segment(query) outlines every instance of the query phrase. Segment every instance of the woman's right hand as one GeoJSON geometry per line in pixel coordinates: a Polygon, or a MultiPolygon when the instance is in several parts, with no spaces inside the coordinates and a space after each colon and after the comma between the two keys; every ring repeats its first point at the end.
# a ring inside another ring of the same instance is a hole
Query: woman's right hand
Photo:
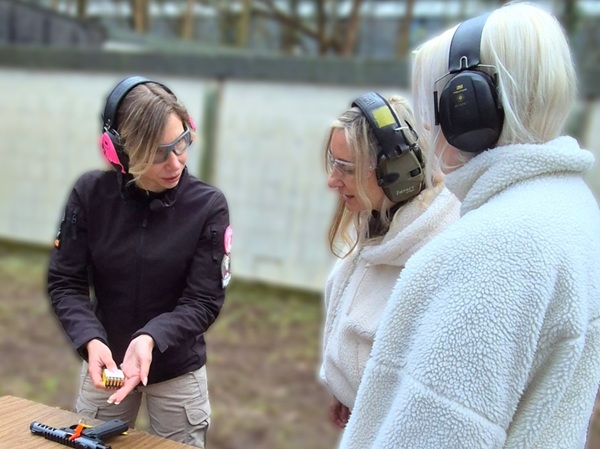
{"type": "Polygon", "coordinates": [[[102,381],[102,376],[104,368],[115,372],[118,368],[112,357],[112,353],[108,347],[102,342],[96,339],[92,339],[87,343],[86,347],[88,354],[88,372],[95,387],[101,389],[105,389],[104,384],[102,381]]]}
{"type": "Polygon", "coordinates": [[[339,401],[336,397],[332,397],[329,407],[329,416],[332,423],[336,426],[341,429],[345,428],[350,416],[350,409],[339,401]]]}

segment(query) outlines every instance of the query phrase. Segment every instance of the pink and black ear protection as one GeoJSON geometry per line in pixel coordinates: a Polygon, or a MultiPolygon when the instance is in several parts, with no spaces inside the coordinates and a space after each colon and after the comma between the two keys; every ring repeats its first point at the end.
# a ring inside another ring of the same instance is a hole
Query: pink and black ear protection
{"type": "MultiPolygon", "coordinates": [[[[128,174],[129,164],[129,157],[125,152],[118,133],[118,124],[116,120],[118,109],[125,96],[137,85],[148,83],[154,83],[160,85],[162,88],[175,97],[172,91],[165,85],[155,81],[139,76],[131,76],[120,81],[110,93],[107,98],[102,117],[102,134],[100,138],[100,146],[103,154],[107,161],[118,171],[124,174],[128,174]]],[[[193,131],[196,129],[193,119],[189,116],[189,124],[193,131]]]]}

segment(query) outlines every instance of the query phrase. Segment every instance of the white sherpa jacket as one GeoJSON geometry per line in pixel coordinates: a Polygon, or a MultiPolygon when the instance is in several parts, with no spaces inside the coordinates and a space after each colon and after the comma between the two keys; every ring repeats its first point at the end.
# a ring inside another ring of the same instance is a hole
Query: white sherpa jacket
{"type": "Polygon", "coordinates": [[[334,396],[349,408],[353,407],[355,397],[371,348],[376,329],[383,311],[401,270],[410,256],[459,217],[460,202],[441,184],[433,190],[426,190],[396,212],[389,229],[380,243],[363,246],[337,262],[328,279],[325,290],[325,322],[323,334],[323,360],[321,370],[321,378],[328,386],[334,396]]]}
{"type": "Polygon", "coordinates": [[[512,145],[485,151],[445,178],[447,187],[462,201],[460,220],[409,259],[386,307],[358,393],[354,409],[341,442],[341,448],[464,449],[503,448],[583,448],[600,376],[600,216],[596,200],[582,179],[582,173],[593,164],[593,156],[568,137],[561,137],[543,145],[512,145]]]}

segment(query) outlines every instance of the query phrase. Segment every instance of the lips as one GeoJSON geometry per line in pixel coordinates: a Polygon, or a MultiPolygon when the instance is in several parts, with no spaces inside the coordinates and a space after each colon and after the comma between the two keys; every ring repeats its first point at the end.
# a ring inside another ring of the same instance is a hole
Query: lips
{"type": "Polygon", "coordinates": [[[180,175],[176,175],[176,176],[169,178],[162,178],[168,183],[174,183],[178,181],[180,177],[180,175]]]}

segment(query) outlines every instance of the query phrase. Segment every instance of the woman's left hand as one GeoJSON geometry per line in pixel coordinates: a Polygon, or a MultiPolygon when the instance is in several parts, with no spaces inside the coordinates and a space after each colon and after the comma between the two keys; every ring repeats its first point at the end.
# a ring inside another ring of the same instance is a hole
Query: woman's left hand
{"type": "Polygon", "coordinates": [[[329,408],[329,414],[331,422],[336,426],[341,429],[345,428],[350,416],[350,409],[339,401],[335,396],[331,400],[329,408]]]}
{"type": "Polygon", "coordinates": [[[125,379],[122,387],[109,397],[108,402],[119,404],[140,382],[145,386],[147,383],[149,370],[152,360],[152,351],[154,347],[154,341],[150,335],[146,334],[142,334],[131,341],[125,354],[121,369],[124,373],[125,379]]]}

